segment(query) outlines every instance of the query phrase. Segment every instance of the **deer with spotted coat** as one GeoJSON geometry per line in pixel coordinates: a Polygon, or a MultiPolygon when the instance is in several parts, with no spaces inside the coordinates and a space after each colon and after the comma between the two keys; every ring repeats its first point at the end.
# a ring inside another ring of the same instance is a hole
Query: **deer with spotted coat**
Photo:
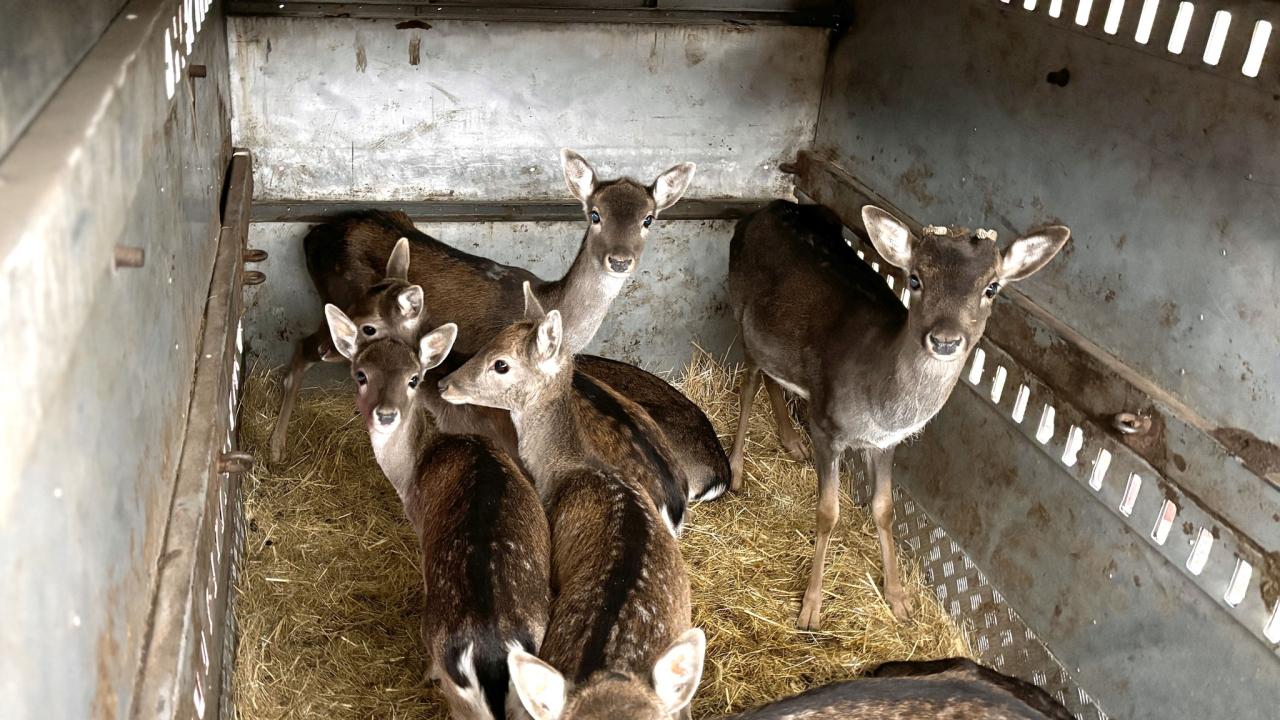
{"type": "MultiPolygon", "coordinates": [[[[304,242],[308,270],[323,302],[335,304],[357,322],[365,339],[453,321],[460,330],[450,363],[474,353],[505,326],[523,317],[522,283],[530,282],[540,302],[564,312],[566,349],[578,355],[592,339],[617,294],[638,265],[650,231],[660,213],[677,202],[691,183],[695,168],[691,162],[675,165],[647,186],[630,179],[601,180],[587,161],[571,150],[563,150],[562,165],[567,185],[581,203],[588,224],[578,253],[567,273],[557,281],[544,281],[528,271],[457,250],[418,230],[403,212],[366,211],[340,216],[312,228],[304,242]],[[409,281],[402,296],[393,298],[372,289],[383,279],[384,274],[409,281]],[[400,260],[393,252],[403,237],[409,244],[400,260]],[[408,248],[412,248],[413,266],[408,265],[408,248]]],[[[685,477],[688,500],[710,500],[722,494],[729,484],[729,463],[712,425],[699,408],[662,379],[629,364],[581,354],[577,368],[588,377],[626,397],[660,421],[678,474],[685,477]]],[[[331,345],[327,328],[299,340],[284,383],[285,392],[270,443],[273,462],[284,459],[288,424],[306,370],[320,360],[342,361],[331,345]]],[[[488,434],[515,454],[514,431],[502,414],[460,410],[441,420],[442,431],[488,434]]]]}
{"type": "MultiPolygon", "coordinates": [[[[448,355],[458,329],[450,323],[427,333],[414,345],[391,336],[364,340],[356,323],[331,303],[325,311],[334,349],[349,360],[357,390],[356,403],[366,425],[377,462],[399,495],[405,512],[419,540],[426,605],[421,620],[421,640],[431,660],[431,674],[439,683],[455,720],[504,720],[521,706],[512,688],[507,656],[512,652],[533,653],[539,648],[547,624],[549,601],[549,533],[545,514],[531,479],[515,461],[487,438],[471,435],[433,435],[421,396],[435,396],[435,386],[423,386],[423,379],[448,355]]],[[[400,291],[391,289],[384,299],[398,297],[400,291]]]]}
{"type": "Polygon", "coordinates": [[[900,584],[893,533],[892,457],[898,443],[921,430],[946,402],[983,331],[1000,287],[1027,278],[1051,260],[1070,238],[1068,227],[1052,226],[1032,231],[999,251],[994,231],[927,227],[918,235],[891,214],[870,204],[861,210],[867,235],[882,258],[908,274],[909,311],[875,271],[860,259],[843,237],[841,220],[827,207],[776,201],[738,222],[730,246],[729,294],[731,307],[740,327],[746,362],[738,429],[730,456],[733,489],[741,488],[744,449],[752,401],[763,375],[782,446],[796,459],[815,461],[819,484],[816,540],[808,584],[802,600],[798,627],[816,630],[820,621],[823,570],[830,537],[839,516],[838,485],[840,463],[846,450],[859,450],[875,486],[871,505],[882,552],[885,597],[897,619],[909,618],[911,608],[900,584]],[[783,392],[784,387],[808,401],[812,458],[791,422],[783,392]]]}
{"type": "Polygon", "coordinates": [[[678,543],[664,528],[658,509],[640,484],[595,452],[586,438],[591,419],[574,394],[574,358],[565,351],[560,312],[545,312],[526,285],[527,319],[500,331],[493,341],[440,383],[442,397],[449,402],[479,404],[509,411],[518,432],[520,457],[533,476],[546,505],[552,536],[552,583],[556,590],[546,634],[539,655],[515,651],[508,660],[512,679],[524,707],[536,720],[658,720],[689,715],[688,707],[700,680],[706,642],[701,630],[691,628],[690,589],[678,543]]]}

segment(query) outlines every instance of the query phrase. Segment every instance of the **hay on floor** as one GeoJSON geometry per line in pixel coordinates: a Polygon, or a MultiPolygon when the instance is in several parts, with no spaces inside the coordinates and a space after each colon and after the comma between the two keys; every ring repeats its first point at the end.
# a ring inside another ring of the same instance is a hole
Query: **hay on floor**
{"type": "MultiPolygon", "coordinates": [[[[395,494],[376,466],[348,385],[303,391],[291,425],[289,461],[277,467],[268,464],[265,451],[279,400],[278,376],[257,371],[249,377],[242,415],[241,441],[257,458],[253,476],[246,481],[247,540],[235,608],[239,630],[234,682],[237,710],[240,718],[445,718],[448,714],[435,684],[424,679],[427,665],[416,636],[423,604],[417,546],[395,494]]],[[[922,582],[917,564],[902,557],[903,582],[915,600],[916,615],[909,623],[897,623],[881,598],[879,549],[870,515],[841,494],[841,519],[828,552],[822,631],[810,633],[793,628],[812,555],[817,479],[811,464],[791,461],[779,448],[764,392],[757,396],[745,464],[745,493],[694,507],[682,543],[693,590],[694,621],[708,636],[707,665],[693,712],[698,719],[748,707],[836,679],[850,677],[886,660],[931,658],[969,654],[966,642],[922,582]]],[[[737,421],[740,371],[697,351],[679,386],[708,413],[727,447],[737,421]]]]}

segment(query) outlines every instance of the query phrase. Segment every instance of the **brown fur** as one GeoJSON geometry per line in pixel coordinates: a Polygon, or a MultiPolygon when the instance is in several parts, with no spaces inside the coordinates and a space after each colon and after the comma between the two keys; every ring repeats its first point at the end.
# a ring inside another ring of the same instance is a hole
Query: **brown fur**
{"type": "Polygon", "coordinates": [[[560,351],[561,333],[557,311],[543,315],[535,300],[530,306],[531,319],[505,328],[490,344],[442,382],[442,394],[448,401],[485,404],[510,410],[519,430],[521,458],[531,471],[548,508],[552,535],[552,573],[555,598],[541,656],[575,685],[564,717],[606,717],[599,710],[612,707],[627,717],[647,717],[624,710],[616,703],[654,706],[648,675],[657,659],[690,624],[689,586],[678,544],[665,527],[648,493],[625,469],[609,465],[593,446],[590,426],[599,422],[574,395],[574,360],[560,351]],[[597,694],[600,685],[613,683],[620,674],[624,680],[612,691],[597,694]],[[594,709],[589,712],[576,705],[589,698],[594,709]]]}
{"type": "Polygon", "coordinates": [[[356,324],[334,312],[329,319],[337,349],[352,357],[352,375],[357,381],[356,404],[366,422],[377,461],[402,500],[404,510],[419,539],[426,604],[421,625],[422,640],[456,720],[485,720],[505,717],[510,679],[506,662],[512,646],[532,652],[539,646],[548,621],[550,548],[548,523],[533,483],[517,463],[490,440],[475,436],[433,434],[422,398],[435,396],[434,387],[420,394],[422,373],[439,362],[452,340],[451,333],[434,332],[425,337],[420,351],[392,337],[359,343],[356,324]]]}
{"type": "Polygon", "coordinates": [[[1070,236],[1066,227],[1049,227],[1016,240],[1002,255],[993,241],[958,231],[915,237],[902,223],[876,207],[863,208],[867,230],[882,256],[909,272],[912,291],[910,313],[878,274],[860,260],[843,238],[840,220],[828,208],[776,201],[738,223],[730,248],[729,300],[741,329],[747,366],[738,431],[730,458],[734,489],[740,488],[742,460],[751,403],[762,373],[783,444],[793,452],[800,447],[783,399],[782,385],[806,395],[819,489],[815,553],[798,623],[801,628],[818,628],[822,598],[822,575],[829,538],[839,516],[838,493],[839,464],[846,449],[860,450],[876,486],[872,506],[881,544],[886,599],[897,617],[904,620],[912,611],[898,579],[892,524],[891,466],[893,450],[901,440],[919,431],[945,403],[985,325],[998,284],[1026,278],[1050,260],[1070,236]]]}

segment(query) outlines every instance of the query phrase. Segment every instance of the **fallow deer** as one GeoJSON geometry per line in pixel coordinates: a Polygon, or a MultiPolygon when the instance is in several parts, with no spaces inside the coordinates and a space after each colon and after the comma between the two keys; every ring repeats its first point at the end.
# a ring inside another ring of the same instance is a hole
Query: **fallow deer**
{"type": "Polygon", "coordinates": [[[511,651],[537,652],[548,621],[549,591],[549,533],[545,514],[532,481],[511,458],[482,436],[432,435],[419,395],[436,392],[422,386],[423,377],[447,356],[458,329],[450,323],[423,336],[416,348],[392,337],[361,341],[358,326],[332,303],[325,308],[334,348],[350,361],[357,389],[356,404],[364,419],[378,464],[401,498],[405,512],[419,539],[426,605],[421,621],[421,639],[430,657],[433,676],[439,681],[454,718],[461,720],[501,720],[520,705],[511,688],[507,657],[511,651]]]}
{"type": "MultiPolygon", "coordinates": [[[[341,216],[312,228],[304,242],[309,273],[323,300],[337,305],[362,322],[361,307],[369,305],[368,289],[381,280],[384,266],[389,276],[397,273],[392,253],[400,238],[409,238],[414,259],[413,266],[403,265],[403,277],[426,291],[406,308],[427,308],[424,319],[434,324],[452,320],[461,327],[455,355],[465,358],[487,342],[499,329],[521,318],[523,310],[522,282],[530,282],[541,302],[564,310],[567,348],[576,355],[589,343],[623,284],[639,263],[649,229],[659,214],[679,200],[690,183],[695,169],[691,162],[674,166],[647,187],[627,178],[602,182],[582,156],[564,149],[562,162],[567,185],[582,204],[588,224],[579,252],[567,274],[555,282],[544,281],[525,270],[459,251],[419,231],[404,213],[371,211],[341,216]]],[[[661,379],[631,365],[584,356],[582,370],[629,396],[652,414],[662,417],[678,468],[689,480],[689,499],[711,499],[722,493],[729,480],[728,461],[707,418],[698,407],[661,379]]],[[[288,423],[305,370],[322,359],[341,361],[331,348],[324,328],[298,342],[284,385],[285,394],[271,440],[271,457],[277,462],[284,458],[288,423]]],[[[373,316],[360,327],[373,338],[387,330],[385,322],[373,316]]]]}
{"type": "Polygon", "coordinates": [[[1064,226],[1048,226],[1016,239],[1002,254],[991,231],[927,227],[920,237],[886,211],[870,205],[861,211],[868,236],[883,259],[907,272],[911,311],[845,241],[838,216],[825,207],[777,201],[738,222],[730,247],[729,295],[743,340],[747,372],[742,386],[739,423],[730,459],[734,490],[742,484],[742,458],[752,401],[763,373],[782,443],[797,459],[807,459],[787,412],[783,387],[808,400],[810,434],[819,482],[816,544],[797,626],[805,630],[819,627],[825,554],[838,516],[839,464],[846,449],[860,450],[874,484],[872,508],[882,552],[885,596],[895,616],[905,620],[912,611],[899,581],[892,527],[893,508],[891,470],[894,448],[904,439],[920,431],[945,403],[962,371],[967,356],[980,339],[1000,286],[1031,276],[1052,259],[1070,237],[1064,226]]]}
{"type": "Polygon", "coordinates": [[[834,683],[748,711],[727,716],[721,720],[782,720],[790,718],[817,720],[1071,720],[1073,716],[1040,688],[981,666],[967,659],[954,658],[936,661],[888,663],[873,671],[868,677],[834,683]]]}
{"type": "Polygon", "coordinates": [[[688,706],[700,680],[706,640],[700,630],[690,628],[690,589],[678,543],[663,527],[658,510],[643,487],[594,451],[586,436],[592,421],[574,395],[574,357],[565,349],[560,313],[554,310],[544,313],[532,293],[526,290],[529,318],[500,331],[493,341],[440,383],[442,397],[450,402],[488,405],[509,411],[517,429],[521,459],[535,479],[547,509],[552,535],[552,579],[557,592],[539,659],[525,653],[513,653],[509,661],[515,687],[527,711],[537,720],[632,718],[646,720],[688,715],[688,706]]]}

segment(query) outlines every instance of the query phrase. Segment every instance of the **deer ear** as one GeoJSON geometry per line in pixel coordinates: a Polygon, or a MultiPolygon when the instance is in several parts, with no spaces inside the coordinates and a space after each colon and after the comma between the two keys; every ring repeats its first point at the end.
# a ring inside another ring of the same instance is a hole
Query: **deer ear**
{"type": "Polygon", "coordinates": [[[562,321],[560,312],[553,309],[546,314],[537,327],[537,334],[535,348],[538,363],[542,365],[554,362],[560,353],[562,342],[562,321]]]}
{"type": "Polygon", "coordinates": [[[562,675],[551,666],[522,650],[516,650],[507,655],[507,663],[511,682],[525,710],[536,720],[558,720],[564,708],[566,699],[566,684],[562,675]]]}
{"type": "Polygon", "coordinates": [[[685,162],[671,168],[657,177],[650,190],[656,204],[656,211],[660,212],[675,204],[684,194],[690,185],[696,170],[696,165],[691,162],[685,162]]]}
{"type": "Polygon", "coordinates": [[[1033,231],[1015,240],[1002,254],[1000,279],[1006,283],[1025,279],[1044,267],[1066,244],[1070,237],[1070,229],[1064,226],[1056,225],[1033,231]]]}
{"type": "Polygon", "coordinates": [[[570,191],[585,205],[595,188],[595,172],[589,163],[578,153],[565,147],[561,152],[563,172],[570,191]]]}
{"type": "Polygon", "coordinates": [[[700,629],[692,628],[680,636],[655,664],[653,672],[654,689],[668,713],[674,714],[689,704],[695,693],[700,682],[704,662],[706,643],[704,634],[700,629]]]}
{"type": "Polygon", "coordinates": [[[423,289],[417,285],[412,285],[400,291],[397,295],[397,306],[403,320],[417,320],[422,313],[424,297],[423,289]]]}
{"type": "Polygon", "coordinates": [[[458,326],[453,323],[447,323],[425,335],[419,340],[419,358],[421,367],[424,371],[433,369],[442,363],[449,353],[453,346],[458,334],[458,326]]]}
{"type": "Polygon", "coordinates": [[[872,243],[881,256],[888,262],[902,269],[910,269],[911,257],[911,249],[915,239],[907,226],[887,211],[873,205],[868,205],[863,207],[861,212],[865,229],[872,243]]]}
{"type": "Polygon", "coordinates": [[[352,360],[356,351],[357,328],[354,322],[334,304],[326,304],[325,313],[331,336],[335,349],[345,358],[352,360]]]}
{"type": "Polygon", "coordinates": [[[523,291],[525,303],[525,320],[540,321],[546,314],[540,302],[534,293],[529,281],[523,281],[523,291]]]}
{"type": "Polygon", "coordinates": [[[397,242],[388,260],[386,271],[386,277],[390,279],[408,280],[409,256],[409,241],[407,237],[401,237],[397,242]]]}

